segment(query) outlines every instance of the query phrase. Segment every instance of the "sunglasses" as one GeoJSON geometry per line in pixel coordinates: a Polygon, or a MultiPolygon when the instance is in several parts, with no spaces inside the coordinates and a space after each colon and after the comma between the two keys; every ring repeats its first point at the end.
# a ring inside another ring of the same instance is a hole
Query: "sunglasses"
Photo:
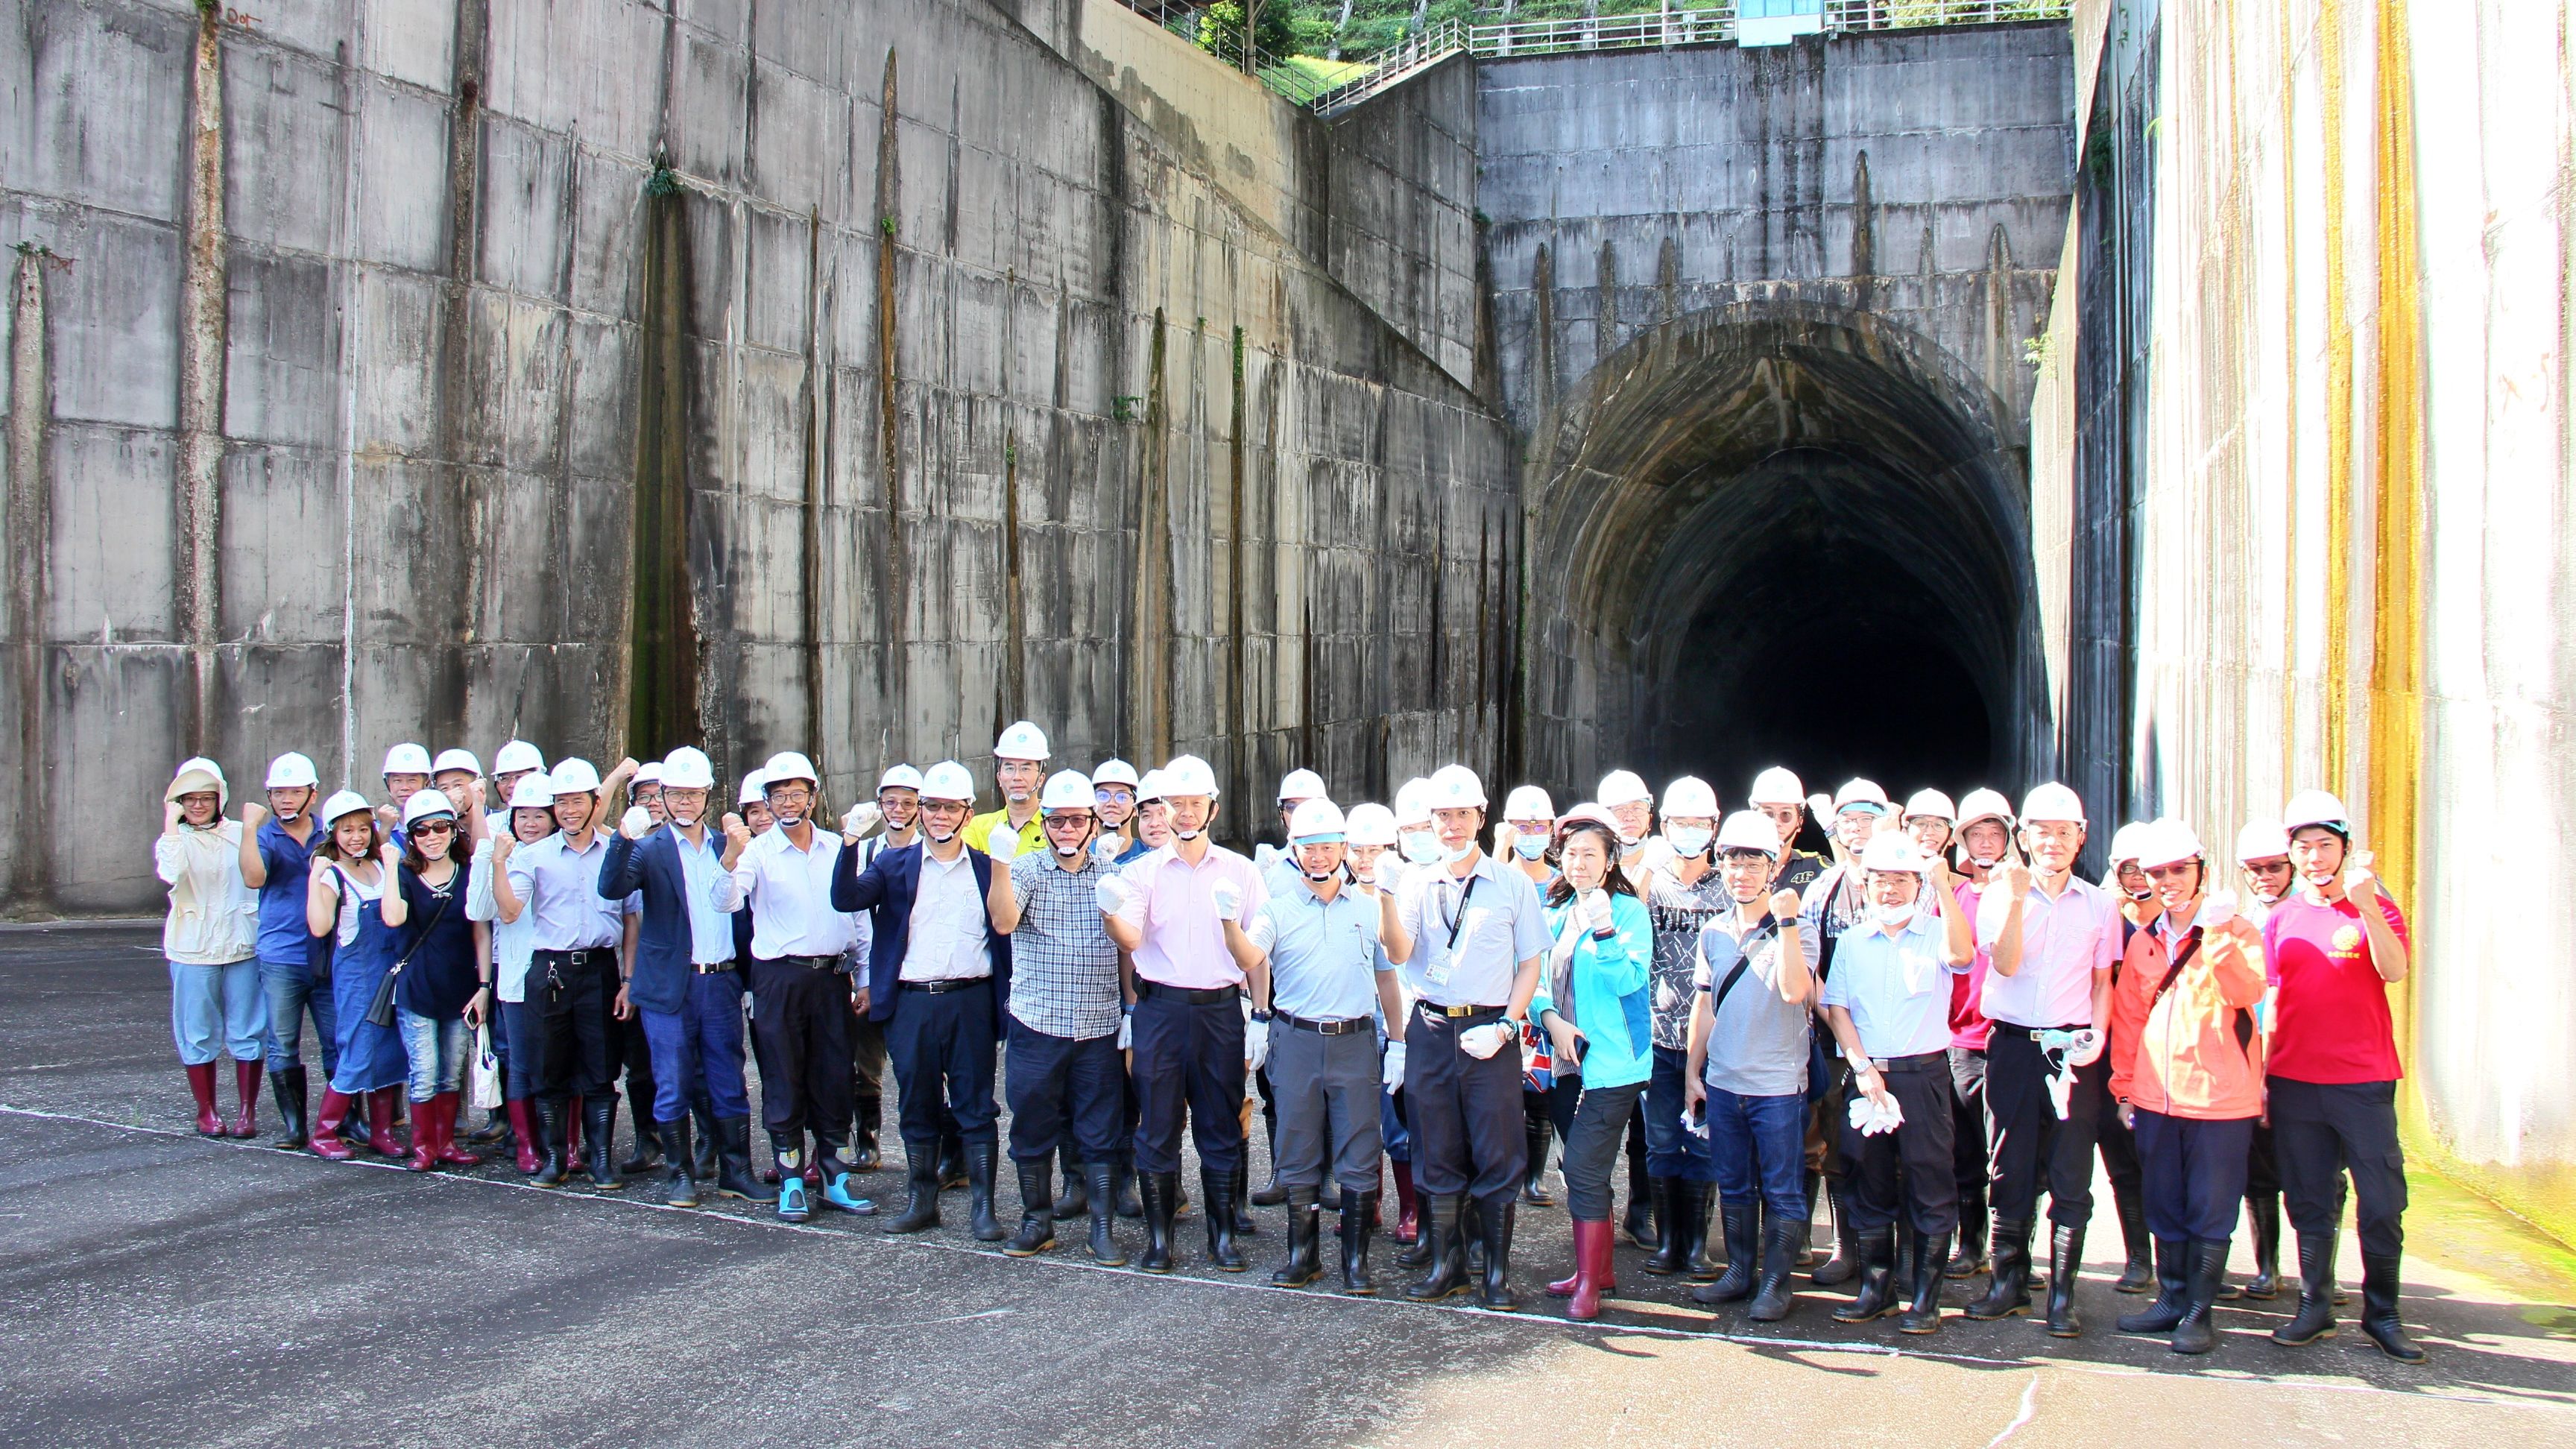
{"type": "Polygon", "coordinates": [[[415,836],[424,836],[454,833],[456,826],[452,821],[436,820],[425,820],[412,827],[410,833],[415,836]]]}

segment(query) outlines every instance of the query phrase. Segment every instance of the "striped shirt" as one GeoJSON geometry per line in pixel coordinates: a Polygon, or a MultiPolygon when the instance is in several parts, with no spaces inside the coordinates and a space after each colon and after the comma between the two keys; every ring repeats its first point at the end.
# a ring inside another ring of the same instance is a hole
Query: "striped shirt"
{"type": "Polygon", "coordinates": [[[1122,1001],[1117,947],[1106,932],[1095,891],[1107,870],[1087,851],[1078,869],[1060,869],[1046,853],[1021,856],[1007,863],[1012,889],[1023,915],[1011,936],[1012,960],[1009,1012],[1026,1027],[1049,1036],[1085,1040],[1113,1034],[1121,1023],[1122,1001]]]}

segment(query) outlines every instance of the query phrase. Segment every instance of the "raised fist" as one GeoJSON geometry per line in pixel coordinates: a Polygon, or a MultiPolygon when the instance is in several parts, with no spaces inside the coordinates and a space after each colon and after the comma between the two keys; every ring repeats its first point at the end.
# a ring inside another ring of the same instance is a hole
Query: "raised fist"
{"type": "Polygon", "coordinates": [[[1773,918],[1784,922],[1794,920],[1800,911],[1802,902],[1798,890],[1784,888],[1771,895],[1769,906],[1773,918]]]}
{"type": "Polygon", "coordinates": [[[654,824],[650,811],[641,806],[632,806],[624,813],[620,823],[620,834],[630,841],[641,841],[652,829],[654,824]]]}

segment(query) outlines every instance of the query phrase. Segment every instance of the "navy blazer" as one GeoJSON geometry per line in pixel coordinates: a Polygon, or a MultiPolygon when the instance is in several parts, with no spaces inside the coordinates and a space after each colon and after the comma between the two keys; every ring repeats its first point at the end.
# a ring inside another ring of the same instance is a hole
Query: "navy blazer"
{"type": "MultiPolygon", "coordinates": [[[[870,909],[873,918],[868,978],[870,1020],[883,1022],[892,1016],[920,868],[921,841],[880,850],[863,872],[854,867],[858,851],[844,847],[835,864],[831,887],[831,906],[846,913],[870,909]]],[[[991,927],[988,895],[993,865],[986,853],[970,848],[966,851],[985,910],[993,985],[992,1005],[996,1035],[1004,1033],[1012,968],[1009,936],[991,927]]]]}
{"type": "MultiPolygon", "coordinates": [[[[682,1010],[694,972],[694,936],[687,905],[686,879],[672,827],[662,824],[639,842],[613,831],[602,865],[597,890],[604,899],[617,900],[639,891],[643,894],[638,951],[628,985],[629,1001],[638,1007],[671,1014],[682,1010]]],[[[721,835],[712,838],[721,848],[721,835]]]]}

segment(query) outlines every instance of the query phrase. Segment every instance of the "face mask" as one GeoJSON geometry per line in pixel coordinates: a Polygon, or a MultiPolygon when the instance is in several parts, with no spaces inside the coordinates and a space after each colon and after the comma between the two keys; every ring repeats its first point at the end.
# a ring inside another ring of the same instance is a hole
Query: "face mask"
{"type": "Polygon", "coordinates": [[[1972,856],[1972,862],[1980,870],[1992,870],[1999,862],[2000,857],[1972,856]]]}
{"type": "Polygon", "coordinates": [[[1667,830],[1667,841],[1678,854],[1684,857],[1697,857],[1706,851],[1713,839],[1713,831],[1699,827],[1683,827],[1667,830]]]}
{"type": "Polygon", "coordinates": [[[1473,839],[1454,849],[1442,848],[1441,858],[1447,863],[1455,864],[1465,861],[1478,849],[1473,839]]]}
{"type": "Polygon", "coordinates": [[[1401,837],[1401,849],[1403,857],[1407,862],[1419,865],[1433,864],[1443,859],[1444,852],[1435,835],[1428,832],[1408,832],[1401,837]]]}
{"type": "Polygon", "coordinates": [[[1070,847],[1053,844],[1053,836],[1049,837],[1051,847],[1057,855],[1069,860],[1082,855],[1091,848],[1091,841],[1086,841],[1070,847]]]}
{"type": "Polygon", "coordinates": [[[1523,835],[1515,837],[1514,844],[1515,853],[1524,861],[1537,861],[1543,858],[1548,842],[1542,838],[1523,835]]]}
{"type": "Polygon", "coordinates": [[[1174,833],[1177,839],[1184,841],[1190,841],[1198,839],[1204,832],[1204,827],[1196,829],[1183,829],[1175,828],[1174,833]]]}
{"type": "Polygon", "coordinates": [[[1873,902],[1868,909],[1872,920],[1883,929],[1892,930],[1902,928],[1915,914],[1915,907],[1912,903],[1890,906],[1873,902]]]}

